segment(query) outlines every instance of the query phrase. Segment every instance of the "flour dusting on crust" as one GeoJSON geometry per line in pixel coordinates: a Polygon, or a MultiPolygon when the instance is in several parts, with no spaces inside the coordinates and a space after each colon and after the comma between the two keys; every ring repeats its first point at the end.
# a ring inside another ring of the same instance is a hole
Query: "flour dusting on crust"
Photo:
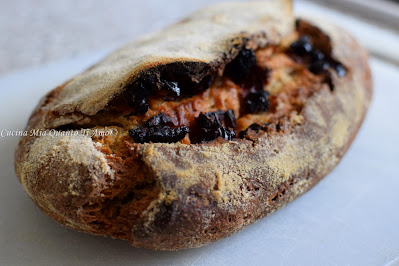
{"type": "MultiPolygon", "coordinates": [[[[230,235],[278,209],[307,191],[334,168],[347,150],[362,123],[372,96],[372,84],[366,53],[351,36],[340,28],[320,20],[311,21],[331,38],[332,58],[341,61],[349,72],[342,79],[332,72],[333,91],[325,84],[308,99],[300,113],[294,119],[297,125],[289,132],[262,133],[257,139],[225,141],[219,139],[206,144],[156,143],[139,144],[122,139],[124,150],[117,148],[120,154],[112,154],[113,149],[84,135],[52,138],[52,136],[23,137],[18,146],[15,165],[18,178],[29,195],[43,211],[62,224],[80,231],[126,239],[135,246],[164,250],[173,250],[200,246],[230,235]]],[[[226,3],[205,9],[162,31],[139,38],[111,54],[89,69],[52,91],[42,99],[29,121],[27,129],[61,130],[62,126],[87,118],[106,108],[108,103],[137,78],[150,69],[174,62],[195,63],[195,72],[207,67],[216,71],[230,60],[245,41],[254,47],[262,47],[268,44],[279,44],[283,37],[295,30],[294,18],[291,12],[291,2],[287,0],[271,0],[257,3],[226,3]]]]}

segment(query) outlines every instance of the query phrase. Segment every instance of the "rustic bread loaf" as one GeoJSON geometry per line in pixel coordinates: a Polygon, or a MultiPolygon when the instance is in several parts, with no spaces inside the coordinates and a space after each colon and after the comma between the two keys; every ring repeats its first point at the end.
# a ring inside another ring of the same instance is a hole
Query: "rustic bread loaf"
{"type": "Polygon", "coordinates": [[[366,53],[349,34],[342,29],[323,21],[312,22],[293,18],[290,0],[272,0],[263,2],[220,4],[200,11],[160,32],[141,37],[109,55],[97,64],[48,93],[41,101],[30,118],[26,129],[40,134],[22,137],[16,152],[15,166],[18,178],[29,196],[44,212],[63,225],[80,231],[128,240],[133,246],[164,250],[173,250],[200,246],[230,235],[278,209],[308,190],[335,167],[349,147],[365,116],[372,94],[372,84],[366,53]]]}

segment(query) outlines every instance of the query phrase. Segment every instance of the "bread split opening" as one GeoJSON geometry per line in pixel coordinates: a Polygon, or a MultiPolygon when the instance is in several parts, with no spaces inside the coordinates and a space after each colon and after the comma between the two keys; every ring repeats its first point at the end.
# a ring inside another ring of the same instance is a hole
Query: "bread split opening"
{"type": "Polygon", "coordinates": [[[94,115],[66,127],[77,128],[114,128],[119,134],[93,139],[105,143],[128,141],[134,143],[162,142],[169,143],[180,142],[186,144],[204,143],[219,139],[230,140],[239,138],[252,139],[264,134],[286,132],[303,123],[302,108],[310,97],[324,86],[328,86],[333,92],[334,86],[331,76],[343,77],[347,71],[343,65],[331,57],[332,46],[328,36],[315,27],[298,19],[296,31],[282,39],[279,44],[259,48],[247,41],[235,56],[224,66],[213,67],[196,66],[191,62],[179,62],[163,66],[155,71],[149,70],[126,88],[125,92],[117,96],[101,111],[94,115]],[[202,72],[194,72],[200,68],[202,72]]]}

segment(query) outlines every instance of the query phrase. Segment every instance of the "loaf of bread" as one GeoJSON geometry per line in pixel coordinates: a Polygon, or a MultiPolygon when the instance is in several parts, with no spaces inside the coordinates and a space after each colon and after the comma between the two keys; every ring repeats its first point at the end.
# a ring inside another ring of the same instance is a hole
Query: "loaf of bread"
{"type": "Polygon", "coordinates": [[[366,53],[346,31],[325,21],[294,18],[290,0],[271,0],[260,2],[219,4],[202,10],[163,30],[137,39],[112,53],[90,68],[51,91],[41,101],[29,119],[27,131],[35,133],[22,137],[16,152],[15,163],[17,176],[29,196],[45,213],[64,226],[85,232],[128,240],[133,246],[164,250],[172,250],[197,247],[228,236],[280,208],[311,188],[338,164],[353,140],[363,120],[372,96],[372,83],[366,53]]]}

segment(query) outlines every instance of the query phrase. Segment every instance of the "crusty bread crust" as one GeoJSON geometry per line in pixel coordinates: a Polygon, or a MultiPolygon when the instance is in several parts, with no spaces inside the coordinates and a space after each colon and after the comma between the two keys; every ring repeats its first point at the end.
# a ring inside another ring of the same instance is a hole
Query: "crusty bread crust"
{"type": "MultiPolygon", "coordinates": [[[[84,136],[54,138],[50,136],[34,137],[23,137],[17,149],[15,165],[18,178],[33,201],[46,213],[60,223],[74,229],[95,234],[109,235],[128,240],[135,246],[163,250],[173,250],[200,246],[232,234],[283,206],[308,190],[336,166],[352,142],[363,120],[372,96],[372,83],[366,53],[347,32],[331,24],[320,21],[314,23],[330,37],[333,56],[348,68],[348,74],[340,79],[333,72],[334,92],[325,86],[308,100],[303,110],[304,122],[289,133],[279,134],[264,134],[256,140],[216,141],[206,144],[129,143],[131,159],[128,164],[119,158],[107,157],[90,137],[84,136]],[[134,189],[128,185],[133,180],[147,180],[152,192],[143,197],[146,208],[137,214],[137,210],[129,207],[118,209],[119,214],[104,214],[99,223],[97,205],[100,201],[102,206],[116,204],[112,200],[116,191],[134,189]]],[[[248,5],[249,12],[254,12],[254,17],[233,25],[245,25],[249,27],[249,34],[220,27],[218,35],[213,33],[207,37],[223,36],[214,40],[205,39],[208,45],[201,55],[194,50],[183,56],[179,54],[152,59],[144,59],[138,64],[127,65],[120,67],[130,73],[119,76],[113,85],[107,83],[96,91],[90,78],[96,70],[118,62],[119,54],[129,53],[136,42],[111,55],[88,71],[52,91],[42,100],[30,119],[27,129],[40,129],[47,130],[79,120],[100,110],[125,87],[114,84],[129,84],[134,76],[166,63],[175,62],[197,62],[198,69],[191,69],[194,76],[204,69],[224,64],[236,53],[245,38],[249,38],[259,47],[268,43],[279,43],[280,37],[295,29],[288,1],[273,1],[273,5],[248,5]],[[223,39],[225,44],[233,40],[238,41],[239,45],[218,46],[223,39]],[[79,86],[87,87],[91,84],[89,89],[80,94],[76,91],[79,86]],[[267,10],[267,17],[260,15],[267,10]],[[261,29],[267,34],[258,34],[261,29]],[[87,96],[91,103],[86,105],[87,96]],[[231,38],[233,32],[238,33],[231,38]]],[[[201,23],[214,23],[228,18],[216,14],[222,10],[220,6],[194,16],[169,29],[174,34],[179,33],[179,26],[186,30],[199,25],[196,21],[201,16],[201,23]]],[[[231,4],[221,7],[228,12],[237,12],[237,6],[231,4]]],[[[156,34],[147,40],[149,45],[156,41],[156,34]]],[[[117,66],[111,74],[119,75],[117,66]]],[[[185,44],[178,49],[185,50],[185,44]]]]}
{"type": "Polygon", "coordinates": [[[176,70],[182,73],[186,72],[195,81],[202,79],[209,71],[218,69],[236,55],[248,38],[255,40],[257,44],[262,45],[280,42],[280,38],[293,30],[294,19],[291,13],[291,0],[269,0],[266,4],[262,2],[229,4],[223,3],[198,11],[185,19],[161,31],[140,37],[110,54],[84,72],[68,81],[52,100],[41,106],[42,115],[38,119],[36,127],[41,128],[53,128],[84,119],[88,115],[93,115],[105,107],[110,100],[118,95],[143,74],[150,71],[160,71],[164,66],[169,64],[167,70],[172,72],[176,70]]]}

